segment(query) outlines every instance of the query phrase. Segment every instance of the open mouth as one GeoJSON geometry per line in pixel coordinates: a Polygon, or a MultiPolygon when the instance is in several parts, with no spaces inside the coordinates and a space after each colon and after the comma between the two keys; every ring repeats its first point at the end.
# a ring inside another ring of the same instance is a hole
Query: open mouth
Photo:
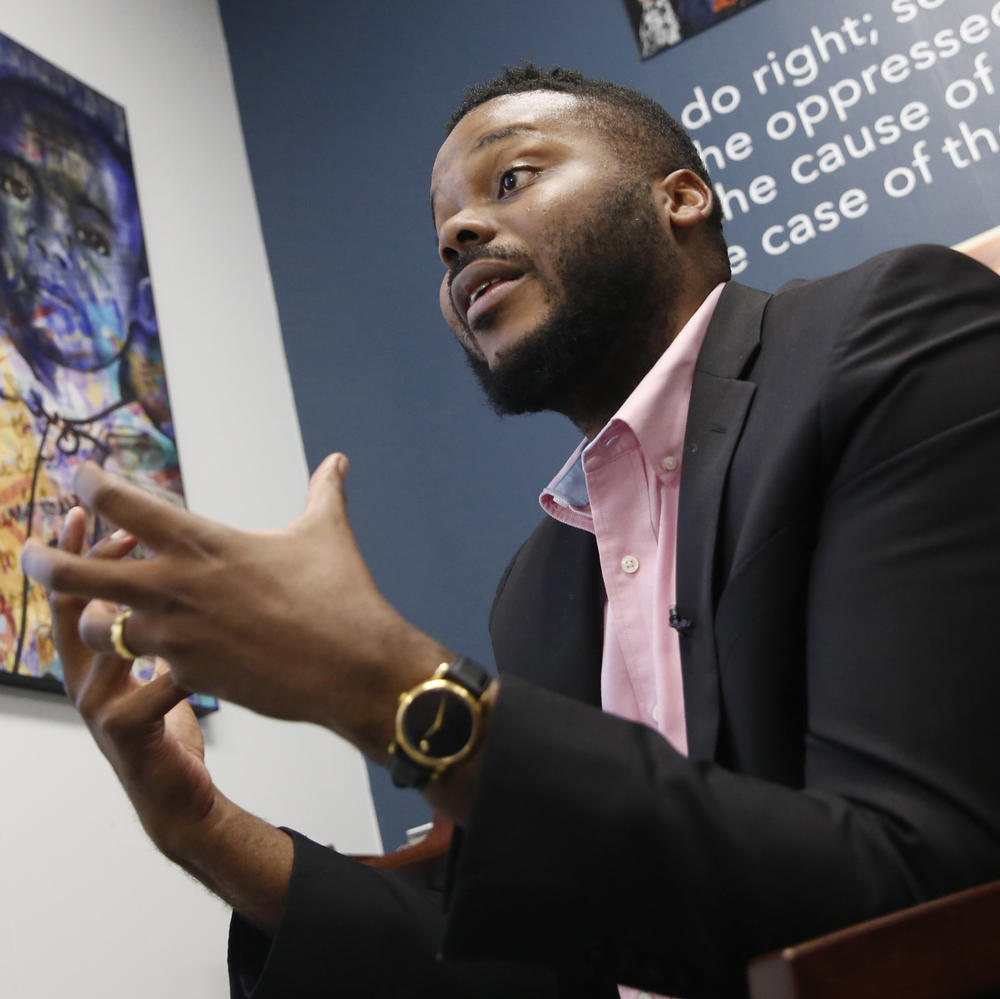
{"type": "Polygon", "coordinates": [[[469,302],[470,309],[479,298],[483,294],[489,289],[495,285],[507,279],[499,278],[494,278],[474,289],[470,295],[469,302]]]}
{"type": "Polygon", "coordinates": [[[470,327],[483,315],[495,306],[506,293],[521,280],[521,275],[517,278],[497,278],[478,288],[470,298],[470,302],[466,316],[466,320],[470,327]]]}
{"type": "Polygon", "coordinates": [[[452,281],[450,291],[455,310],[469,327],[487,311],[495,306],[524,275],[523,271],[504,261],[486,258],[468,264],[452,281]]]}

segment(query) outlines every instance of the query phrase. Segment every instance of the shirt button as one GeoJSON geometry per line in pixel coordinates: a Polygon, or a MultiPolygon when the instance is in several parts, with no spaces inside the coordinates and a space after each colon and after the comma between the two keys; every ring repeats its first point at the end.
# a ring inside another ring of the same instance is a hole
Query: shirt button
{"type": "Polygon", "coordinates": [[[569,504],[566,500],[559,496],[553,495],[552,498],[555,503],[560,507],[567,508],[569,504]]]}
{"type": "Polygon", "coordinates": [[[639,570],[639,559],[633,555],[626,555],[621,560],[621,567],[626,574],[633,574],[639,570]]]}
{"type": "Polygon", "coordinates": [[[670,455],[662,459],[662,465],[665,470],[670,471],[674,471],[678,466],[678,460],[674,455],[670,455]]]}
{"type": "Polygon", "coordinates": [[[646,992],[642,992],[637,994],[637,999],[652,999],[651,995],[646,992]]]}
{"type": "Polygon", "coordinates": [[[653,720],[658,723],[660,720],[660,709],[658,704],[653,706],[651,713],[653,720]]]}

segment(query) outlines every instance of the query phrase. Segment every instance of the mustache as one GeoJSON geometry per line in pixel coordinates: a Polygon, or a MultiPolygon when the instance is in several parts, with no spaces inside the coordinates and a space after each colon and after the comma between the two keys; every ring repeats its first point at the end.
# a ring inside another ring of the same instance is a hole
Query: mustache
{"type": "Polygon", "coordinates": [[[530,263],[530,256],[523,251],[506,250],[502,247],[496,247],[488,246],[475,246],[459,254],[451,263],[448,270],[448,290],[450,295],[453,282],[465,267],[474,262],[483,259],[490,259],[499,260],[517,265],[526,265],[530,263]]]}

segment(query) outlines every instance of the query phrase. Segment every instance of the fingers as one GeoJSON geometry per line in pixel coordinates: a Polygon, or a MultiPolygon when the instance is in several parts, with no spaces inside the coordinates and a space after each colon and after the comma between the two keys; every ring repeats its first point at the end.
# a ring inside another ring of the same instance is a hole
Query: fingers
{"type": "Polygon", "coordinates": [[[178,685],[165,663],[162,670],[158,663],[156,672],[151,680],[138,686],[130,695],[126,721],[129,723],[141,724],[160,719],[179,703],[190,695],[190,691],[178,685]]]}
{"type": "Polygon", "coordinates": [[[80,713],[87,717],[99,711],[114,698],[139,685],[140,681],[132,675],[132,659],[123,659],[112,653],[95,655],[91,649],[86,648],[88,669],[71,679],[67,672],[67,690],[80,713]]]}
{"type": "Polygon", "coordinates": [[[86,554],[88,558],[121,559],[135,548],[139,543],[137,538],[123,529],[118,529],[111,534],[99,540],[86,554]]]}
{"type": "MultiPolygon", "coordinates": [[[[99,709],[116,701],[115,715],[119,723],[129,726],[159,719],[191,693],[176,681],[167,662],[157,658],[152,679],[146,683],[132,674],[133,658],[122,658],[110,649],[110,623],[118,615],[118,607],[94,600],[86,608],[80,620],[78,641],[83,643],[92,662],[91,668],[81,683],[76,701],[82,713],[87,714],[93,708],[99,709]],[[128,700],[118,700],[125,694],[128,700]],[[102,650],[95,655],[94,648],[102,650]]],[[[127,632],[124,637],[127,644],[135,639],[127,632]]],[[[130,627],[133,617],[126,619],[130,627]]]]}
{"type": "Polygon", "coordinates": [[[123,660],[114,655],[99,654],[93,658],[93,667],[84,680],[74,699],[77,708],[92,726],[97,725],[107,734],[119,738],[135,732],[142,732],[142,726],[160,720],[175,706],[189,696],[190,692],[178,684],[168,668],[158,668],[152,679],[144,681],[131,674],[131,660],[123,660]]]}
{"type": "MultiPolygon", "coordinates": [[[[59,559],[43,559],[47,554],[65,557],[72,568],[97,569],[102,580],[107,578],[107,571],[122,566],[119,560],[135,547],[138,538],[123,529],[117,530],[94,545],[83,559],[79,557],[84,545],[86,532],[86,511],[75,506],[67,514],[60,536],[57,551],[35,544],[29,546],[22,558],[26,571],[38,558],[55,567],[47,580],[58,585],[49,586],[53,633],[63,665],[67,694],[85,717],[96,719],[103,715],[106,719],[108,706],[116,703],[115,724],[123,728],[160,719],[190,694],[177,684],[164,660],[157,661],[153,679],[145,684],[132,675],[132,658],[119,657],[111,647],[110,624],[120,613],[120,605],[95,599],[85,605],[79,594],[61,585],[59,559]],[[103,642],[85,642],[84,633],[101,634],[103,642]]],[[[141,566],[133,562],[123,567],[134,571],[141,566]]],[[[126,644],[131,636],[123,633],[126,644]]]]}
{"type": "Polygon", "coordinates": [[[51,600],[53,638],[58,649],[63,672],[63,682],[68,696],[75,705],[79,705],[81,693],[86,684],[89,673],[95,668],[99,668],[100,664],[96,662],[93,650],[86,646],[79,634],[78,627],[81,610],[80,601],[61,595],[55,595],[51,600]]]}
{"type": "Polygon", "coordinates": [[[74,554],[78,554],[82,552],[86,531],[86,512],[80,507],[73,507],[67,514],[59,537],[58,544],[59,549],[74,554]]]}
{"type": "Polygon", "coordinates": [[[170,665],[166,660],[160,657],[155,657],[154,660],[153,679],[170,672],[170,665]]]}
{"type": "Polygon", "coordinates": [[[344,491],[344,482],[350,464],[346,455],[339,453],[333,453],[325,458],[313,474],[310,480],[305,508],[297,523],[306,524],[318,522],[327,524],[346,520],[346,501],[344,491]]]}
{"type": "Polygon", "coordinates": [[[129,484],[120,478],[105,472],[92,462],[85,462],[78,467],[74,480],[74,487],[77,494],[88,508],[101,514],[115,525],[128,531],[157,552],[183,542],[195,533],[199,535],[213,526],[207,521],[129,484]]]}
{"type": "MultiPolygon", "coordinates": [[[[121,615],[121,607],[103,601],[95,600],[87,604],[80,617],[78,626],[79,636],[88,648],[103,653],[117,654],[112,635],[112,628],[121,615]]],[[[127,661],[154,652],[142,642],[141,631],[142,626],[141,615],[132,610],[121,621],[120,639],[124,647],[131,655],[127,661]]]]}
{"type": "MultiPolygon", "coordinates": [[[[78,556],[83,553],[87,529],[87,514],[84,508],[76,506],[68,511],[62,527],[58,541],[58,549],[78,556]]],[[[120,558],[129,553],[138,544],[138,539],[123,529],[119,528],[109,535],[99,540],[87,553],[88,557],[120,558]]]]}
{"type": "MultiPolygon", "coordinates": [[[[79,618],[86,602],[82,598],[48,589],[54,640],[62,662],[64,684],[70,699],[77,703],[82,689],[86,684],[87,673],[93,666],[93,652],[83,643],[78,630],[79,618]]],[[[58,542],[60,551],[77,556],[83,549],[87,527],[86,511],[79,507],[75,507],[67,513],[58,542]]],[[[104,539],[92,548],[87,557],[120,558],[134,546],[135,539],[121,531],[104,539]]]]}
{"type": "MultiPolygon", "coordinates": [[[[46,587],[52,613],[57,645],[62,649],[62,643],[67,639],[75,646],[73,639],[77,634],[77,619],[85,603],[85,599],[74,595],[63,593],[51,587],[46,587]]],[[[71,555],[78,555],[83,547],[86,531],[86,513],[81,507],[74,507],[68,512],[60,534],[58,549],[71,555]]],[[[112,535],[100,540],[87,554],[87,558],[121,559],[138,543],[136,538],[119,529],[112,535]]]]}
{"type": "Polygon", "coordinates": [[[116,541],[109,538],[101,551],[102,558],[83,558],[65,551],[50,548],[30,538],[22,551],[21,562],[24,572],[47,590],[82,598],[99,598],[133,606],[142,606],[150,601],[148,581],[155,570],[148,562],[137,560],[120,561],[111,554],[116,548],[135,543],[129,540],[116,541]]]}

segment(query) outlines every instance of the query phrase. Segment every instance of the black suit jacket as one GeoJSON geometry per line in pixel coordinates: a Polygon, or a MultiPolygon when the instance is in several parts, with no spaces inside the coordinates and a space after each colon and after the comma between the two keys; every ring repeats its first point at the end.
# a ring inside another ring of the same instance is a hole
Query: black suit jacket
{"type": "MultiPolygon", "coordinates": [[[[689,758],[680,757],[656,732],[598,711],[602,586],[593,539],[547,519],[520,550],[501,583],[490,624],[503,679],[485,751],[480,789],[456,865],[442,938],[417,900],[374,873],[350,876],[300,843],[289,906],[302,964],[308,963],[310,924],[391,925],[407,944],[413,975],[431,994],[612,996],[617,980],[668,994],[741,995],[746,961],[754,954],[1000,874],[1000,784],[995,774],[1000,677],[994,610],[1000,590],[1000,282],[987,269],[940,248],[889,253],[840,276],[786,286],[773,297],[732,283],[723,294],[698,360],[687,427],[679,511],[677,585],[689,758]],[[440,947],[447,960],[421,964],[417,955],[440,947]]],[[[284,924],[272,951],[295,965],[292,929],[284,924]]],[[[344,982],[344,960],[309,974],[344,982]]],[[[357,995],[407,995],[399,982],[380,993],[372,983],[357,995]]]]}

